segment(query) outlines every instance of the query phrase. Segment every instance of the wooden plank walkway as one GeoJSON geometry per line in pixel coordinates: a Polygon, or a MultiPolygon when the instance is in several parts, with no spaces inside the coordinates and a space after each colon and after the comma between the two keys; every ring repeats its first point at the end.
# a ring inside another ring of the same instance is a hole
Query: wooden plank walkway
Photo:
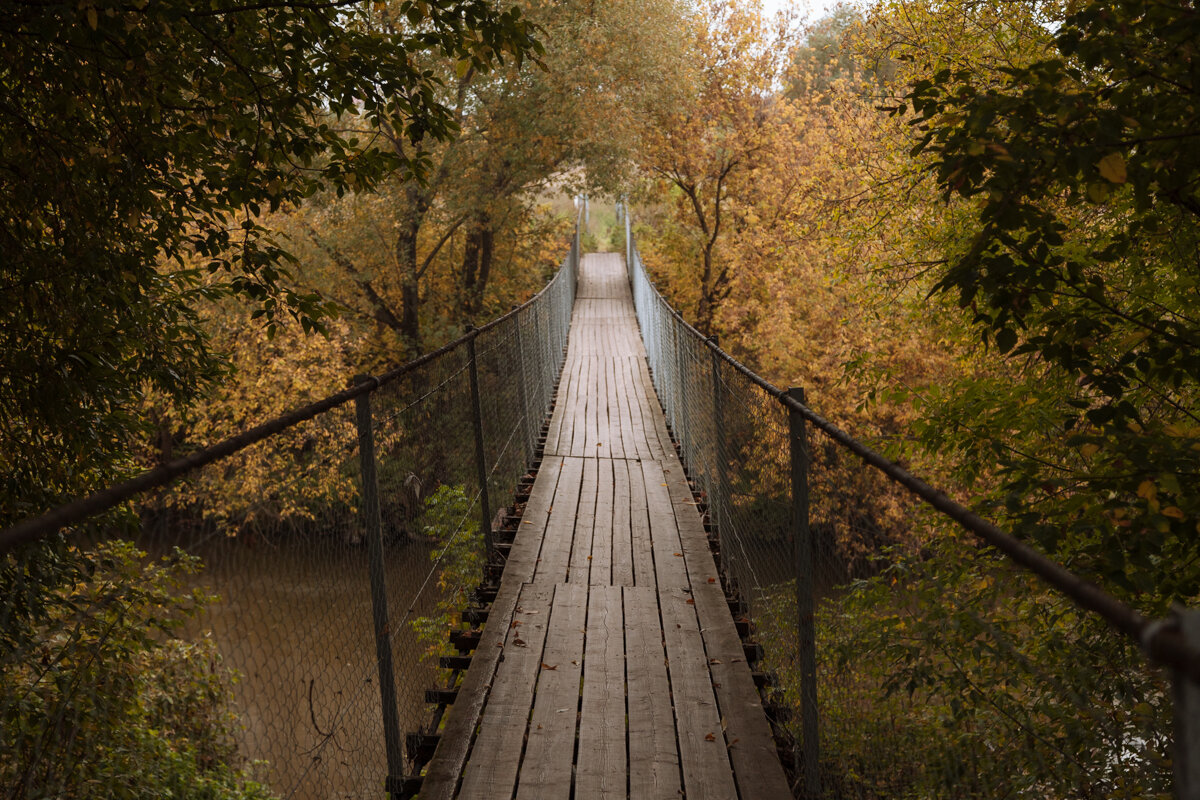
{"type": "Polygon", "coordinates": [[[624,269],[619,255],[595,254],[583,259],[567,357],[542,463],[479,646],[445,726],[419,795],[422,800],[591,798],[773,800],[791,797],[743,650],[723,595],[701,522],[651,384],[624,269]]]}

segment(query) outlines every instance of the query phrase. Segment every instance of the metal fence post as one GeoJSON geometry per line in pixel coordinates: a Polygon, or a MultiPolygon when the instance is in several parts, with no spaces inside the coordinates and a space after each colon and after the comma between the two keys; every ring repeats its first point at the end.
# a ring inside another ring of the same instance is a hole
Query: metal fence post
{"type": "MultiPolygon", "coordinates": [[[[1200,800],[1200,686],[1182,671],[1176,670],[1173,675],[1175,744],[1174,761],[1176,796],[1179,800],[1200,800]]],[[[1176,608],[1172,615],[1178,626],[1184,642],[1193,647],[1200,647],[1200,609],[1176,608]]]]}
{"type": "Polygon", "coordinates": [[[729,516],[724,507],[728,500],[728,477],[726,471],[725,448],[724,406],[722,390],[721,365],[721,358],[718,352],[719,342],[717,335],[709,337],[710,345],[711,375],[713,390],[714,460],[716,468],[716,484],[709,499],[710,520],[717,535],[717,541],[723,559],[728,559],[731,554],[726,552],[724,545],[723,516],[729,516]]]}
{"type": "MultiPolygon", "coordinates": [[[[797,410],[788,405],[793,515],[792,527],[796,565],[802,730],[801,754],[804,777],[804,797],[808,800],[816,800],[822,794],[819,767],[819,723],[817,699],[813,550],[809,521],[809,498],[808,475],[810,461],[805,420],[797,410]]],[[[805,405],[805,391],[794,386],[785,394],[789,398],[805,405]]]]}
{"type": "Polygon", "coordinates": [[[478,331],[473,325],[467,330],[471,335],[467,342],[474,434],[480,493],[481,520],[486,554],[490,558],[493,553],[493,543],[491,527],[491,515],[482,418],[482,412],[477,365],[476,342],[478,331]]]}
{"type": "Polygon", "coordinates": [[[513,320],[519,365],[518,383],[519,387],[519,398],[524,436],[524,445],[527,465],[532,458],[536,433],[533,428],[534,422],[529,406],[526,384],[526,362],[521,331],[520,312],[513,314],[513,320]]]}
{"type": "MultiPolygon", "coordinates": [[[[364,393],[356,398],[356,415],[359,444],[362,491],[362,513],[366,536],[372,604],[372,610],[388,774],[385,785],[388,795],[396,794],[404,774],[403,741],[400,731],[391,646],[378,483],[375,458],[371,402],[371,393],[364,393]]],[[[352,380],[355,385],[375,379],[369,376],[357,376],[352,380]]]]}
{"type": "Polygon", "coordinates": [[[625,245],[626,269],[631,284],[633,280],[633,253],[631,233],[631,223],[629,207],[627,200],[623,206],[624,210],[625,245]]]}
{"type": "Polygon", "coordinates": [[[671,394],[672,412],[672,427],[675,439],[680,443],[681,456],[686,459],[682,445],[682,432],[683,422],[681,418],[681,408],[682,384],[680,364],[680,334],[678,322],[673,316],[669,316],[672,333],[672,390],[671,394]]]}

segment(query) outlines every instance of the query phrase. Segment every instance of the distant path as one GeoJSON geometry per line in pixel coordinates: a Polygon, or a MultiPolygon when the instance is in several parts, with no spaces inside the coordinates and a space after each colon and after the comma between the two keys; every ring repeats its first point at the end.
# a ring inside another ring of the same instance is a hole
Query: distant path
{"type": "Polygon", "coordinates": [[[566,361],[541,465],[482,638],[419,792],[421,800],[468,798],[538,800],[603,797],[771,800],[791,797],[743,650],[724,597],[702,525],[651,383],[621,256],[596,253],[583,258],[566,361]]]}

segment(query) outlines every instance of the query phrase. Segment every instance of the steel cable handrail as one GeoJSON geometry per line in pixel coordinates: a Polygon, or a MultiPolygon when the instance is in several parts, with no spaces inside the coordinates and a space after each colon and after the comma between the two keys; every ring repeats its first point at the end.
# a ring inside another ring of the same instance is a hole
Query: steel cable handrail
{"type": "Polygon", "coordinates": [[[226,458],[255,444],[376,390],[405,376],[449,353],[513,318],[535,303],[557,284],[572,265],[570,259],[542,289],[526,301],[500,316],[444,345],[377,376],[369,376],[342,391],[289,412],[193,453],[145,471],[132,478],[60,505],[38,516],[28,518],[0,531],[0,557],[19,546],[37,540],[111,509],[139,495],[164,486],[211,463],[226,458]]]}
{"type": "MultiPolygon", "coordinates": [[[[643,280],[655,300],[679,328],[703,344],[713,354],[787,408],[796,412],[839,446],[853,453],[892,481],[1006,556],[1015,563],[1081,607],[1098,615],[1110,626],[1135,641],[1153,662],[1176,670],[1200,684],[1200,649],[1185,641],[1174,619],[1150,619],[1093,583],[1077,575],[950,497],[839,428],[720,348],[713,338],[705,336],[668,303],[651,281],[631,235],[629,246],[631,282],[643,280]]],[[[643,310],[638,309],[639,322],[646,337],[643,310]]]]}

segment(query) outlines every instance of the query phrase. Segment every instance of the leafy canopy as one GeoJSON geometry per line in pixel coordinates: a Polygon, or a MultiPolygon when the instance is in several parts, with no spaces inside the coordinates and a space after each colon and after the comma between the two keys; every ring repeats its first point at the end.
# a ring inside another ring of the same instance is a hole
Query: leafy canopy
{"type": "Polygon", "coordinates": [[[517,8],[503,11],[487,0],[372,4],[348,2],[286,3],[84,0],[79,3],[4,4],[0,9],[0,248],[0,402],[6,413],[0,437],[0,465],[9,478],[4,497],[25,496],[1,515],[20,516],[46,503],[38,495],[81,490],[103,478],[88,477],[93,468],[105,472],[135,421],[127,411],[145,384],[175,397],[189,397],[218,370],[193,313],[198,296],[231,293],[252,299],[270,327],[289,312],[308,330],[332,309],[317,295],[293,290],[285,280],[289,252],[258,223],[260,212],[298,202],[319,189],[364,190],[393,169],[420,178],[426,163],[421,146],[399,153],[356,131],[384,123],[414,145],[452,135],[456,123],[436,91],[439,80],[413,57],[431,51],[479,70],[541,49],[517,8]]]}
{"type": "Polygon", "coordinates": [[[1200,589],[1196,544],[1200,506],[1190,488],[1200,470],[1200,320],[1195,313],[1200,297],[1200,163],[1200,87],[1196,86],[1200,15],[1190,3],[1171,0],[1078,3],[1052,34],[1053,47],[1044,58],[984,76],[963,68],[943,69],[914,83],[901,109],[911,104],[919,137],[912,153],[926,155],[945,198],[964,198],[974,218],[960,247],[952,251],[935,290],[956,294],[980,334],[1015,365],[1026,364],[1032,392],[995,412],[999,428],[1014,431],[1039,429],[1067,447],[1034,459],[1017,450],[999,453],[1007,506],[1018,527],[1051,552],[1078,557],[1072,564],[1161,613],[1170,600],[1194,597],[1200,589]],[[1042,420],[1022,410],[1048,391],[1055,395],[1042,420]]]}

